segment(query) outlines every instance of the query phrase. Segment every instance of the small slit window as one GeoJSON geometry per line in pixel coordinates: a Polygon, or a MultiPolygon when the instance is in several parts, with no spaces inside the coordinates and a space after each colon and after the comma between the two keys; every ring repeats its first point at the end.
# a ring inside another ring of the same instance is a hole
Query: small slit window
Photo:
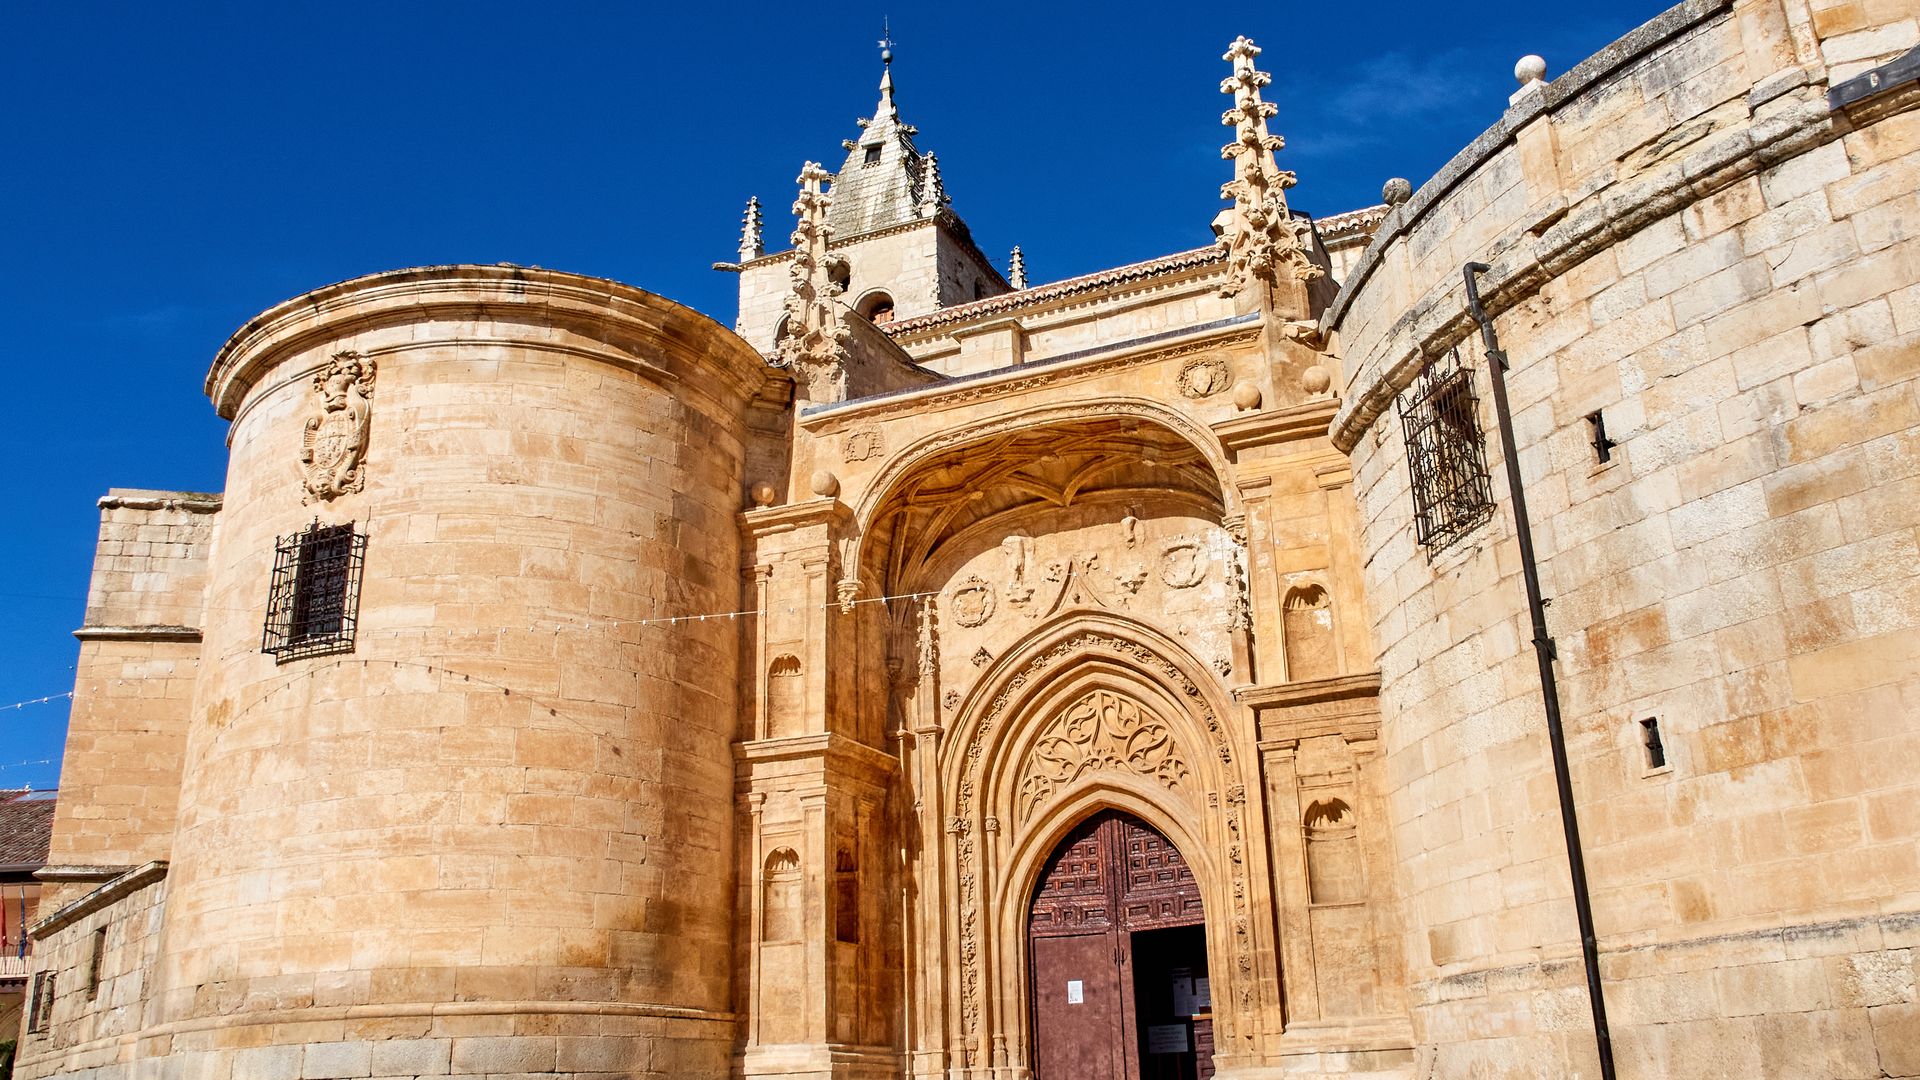
{"type": "Polygon", "coordinates": [[[92,936],[87,982],[87,996],[90,1000],[96,998],[102,978],[107,932],[107,928],[100,927],[95,929],[92,936]]]}
{"type": "Polygon", "coordinates": [[[1646,768],[1650,771],[1664,768],[1668,764],[1659,726],[1659,718],[1648,718],[1640,721],[1641,738],[1645,753],[1646,768]]]}
{"type": "Polygon", "coordinates": [[[351,525],[322,526],[316,521],[306,530],[277,539],[262,650],[283,662],[307,656],[352,651],[357,620],[357,606],[366,537],[351,525]]]}
{"type": "Polygon", "coordinates": [[[35,974],[32,987],[27,1028],[28,1033],[44,1034],[50,1030],[52,1009],[55,995],[57,972],[44,971],[35,974]]]}
{"type": "Polygon", "coordinates": [[[1462,363],[1457,349],[1430,359],[1411,385],[1399,396],[1398,405],[1411,478],[1417,540],[1432,553],[1442,550],[1490,518],[1492,511],[1491,487],[1479,422],[1471,368],[1462,363]]]}
{"type": "Polygon", "coordinates": [[[1607,435],[1603,411],[1596,410],[1585,417],[1589,425],[1591,437],[1590,442],[1595,454],[1596,463],[1603,464],[1610,462],[1612,456],[1611,451],[1618,444],[1607,435]]]}
{"type": "Polygon", "coordinates": [[[868,145],[864,149],[863,165],[869,166],[879,164],[881,160],[882,151],[882,147],[878,145],[868,145]]]}

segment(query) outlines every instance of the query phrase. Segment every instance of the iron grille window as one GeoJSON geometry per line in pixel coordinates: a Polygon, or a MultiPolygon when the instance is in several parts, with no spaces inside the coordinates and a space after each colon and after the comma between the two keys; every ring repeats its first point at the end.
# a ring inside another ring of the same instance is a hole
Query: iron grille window
{"type": "Polygon", "coordinates": [[[1410,387],[1400,395],[1398,406],[1411,476],[1417,540],[1432,552],[1440,551],[1489,518],[1493,512],[1490,480],[1485,458],[1471,369],[1462,363],[1457,348],[1442,356],[1431,358],[1410,387]]]}
{"type": "Polygon", "coordinates": [[[352,650],[357,618],[357,605],[366,537],[354,531],[354,525],[323,526],[316,522],[304,531],[278,538],[262,649],[282,662],[308,656],[352,650]]]}

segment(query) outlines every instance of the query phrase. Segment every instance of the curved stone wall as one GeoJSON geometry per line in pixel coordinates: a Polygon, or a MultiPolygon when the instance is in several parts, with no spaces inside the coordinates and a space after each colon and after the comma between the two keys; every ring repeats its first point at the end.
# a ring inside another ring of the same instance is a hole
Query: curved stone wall
{"type": "Polygon", "coordinates": [[[232,1075],[264,1076],[290,1053],[311,1076],[532,1074],[724,1076],[735,1036],[730,1009],[732,762],[738,632],[728,621],[654,626],[638,620],[735,609],[744,403],[763,378],[764,361],[728,332],[698,314],[625,285],[548,271],[463,265],[379,275],[323,289],[267,312],[237,334],[216,360],[207,390],[233,425],[225,512],[211,565],[202,673],[189,740],[152,1026],[171,1055],[232,1060],[232,1075]],[[313,523],[352,524],[368,538],[353,650],[278,662],[260,649],[276,541],[313,523]],[[311,497],[301,453],[330,362],[350,350],[373,372],[361,490],[311,497]]]}
{"type": "Polygon", "coordinates": [[[1911,12],[1789,0],[1682,3],[1551,84],[1522,89],[1504,118],[1390,217],[1323,322],[1350,373],[1334,435],[1353,460],[1375,634],[1416,1029],[1437,1076],[1594,1075],[1593,1045],[1524,595],[1484,361],[1465,308],[1462,263],[1492,263],[1481,285],[1510,359],[1514,420],[1549,608],[1617,1054],[1624,1076],[1920,1074],[1915,983],[1920,785],[1906,766],[1920,744],[1920,458],[1920,89],[1909,82],[1849,107],[1829,108],[1828,88],[1920,40],[1911,12]],[[1415,542],[1408,456],[1395,403],[1425,361],[1457,349],[1473,368],[1493,494],[1492,518],[1441,552],[1415,542]],[[1644,720],[1658,720],[1668,765],[1654,768],[1644,744],[1644,720]],[[1603,464],[1592,445],[1595,412],[1617,445],[1603,464]]]}

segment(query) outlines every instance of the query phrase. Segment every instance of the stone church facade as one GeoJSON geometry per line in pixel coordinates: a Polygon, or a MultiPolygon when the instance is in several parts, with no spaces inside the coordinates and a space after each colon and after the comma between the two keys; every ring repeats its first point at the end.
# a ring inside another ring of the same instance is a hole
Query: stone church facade
{"type": "Polygon", "coordinates": [[[1417,191],[1390,183],[1385,205],[1316,221],[1290,210],[1254,45],[1227,50],[1223,210],[1205,247],[1037,286],[981,254],[895,102],[890,71],[839,172],[802,170],[790,248],[767,252],[757,202],[741,233],[734,328],[627,284],[511,265],[399,270],[321,288],[258,315],[216,355],[205,389],[232,431],[224,493],[114,490],[105,499],[17,1075],[105,1080],[301,1080],[340,1077],[1591,1077],[1600,1076],[1487,358],[1461,281],[1468,261],[1507,356],[1519,469],[1528,489],[1619,1076],[1920,1077],[1920,217],[1920,15],[1874,0],[1687,0],[1550,83],[1527,78],[1498,122],[1417,191]]]}

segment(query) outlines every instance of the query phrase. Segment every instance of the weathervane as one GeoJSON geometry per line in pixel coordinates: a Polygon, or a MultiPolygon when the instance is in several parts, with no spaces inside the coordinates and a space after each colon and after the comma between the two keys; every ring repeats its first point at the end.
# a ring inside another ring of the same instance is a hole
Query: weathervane
{"type": "Polygon", "coordinates": [[[890,36],[889,18],[883,15],[883,36],[877,44],[881,50],[881,57],[884,64],[890,64],[892,59],[892,48],[894,43],[890,36]]]}

